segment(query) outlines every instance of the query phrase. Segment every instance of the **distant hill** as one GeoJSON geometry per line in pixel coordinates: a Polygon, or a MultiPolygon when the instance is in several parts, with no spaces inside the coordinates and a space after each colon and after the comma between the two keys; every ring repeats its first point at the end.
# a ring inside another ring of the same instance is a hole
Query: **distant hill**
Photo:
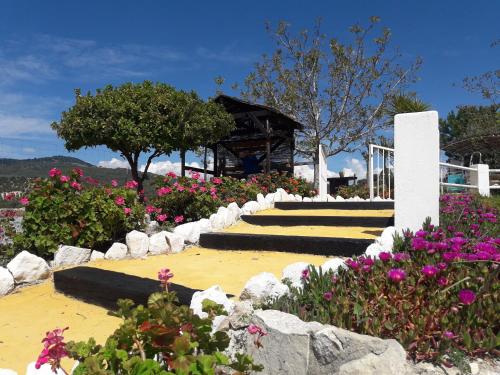
{"type": "MultiPolygon", "coordinates": [[[[103,183],[110,183],[114,178],[121,184],[132,178],[129,170],[122,168],[114,169],[98,167],[74,157],[60,156],[49,157],[29,159],[12,159],[0,158],[0,192],[20,191],[24,191],[30,179],[41,177],[47,177],[48,173],[51,168],[57,168],[62,170],[64,174],[69,174],[73,168],[78,168],[82,169],[85,175],[94,178],[103,183]]],[[[147,182],[145,185],[146,192],[151,189],[147,182]]],[[[2,206],[0,201],[0,208],[2,206]]]]}

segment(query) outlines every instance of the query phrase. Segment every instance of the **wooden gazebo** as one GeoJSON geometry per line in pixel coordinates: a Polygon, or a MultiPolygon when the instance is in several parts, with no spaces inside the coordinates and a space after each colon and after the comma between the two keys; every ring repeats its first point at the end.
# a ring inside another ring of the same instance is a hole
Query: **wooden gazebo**
{"type": "Polygon", "coordinates": [[[232,114],[237,127],[225,138],[210,147],[214,155],[214,169],[213,174],[216,176],[223,175],[237,177],[245,177],[240,158],[241,152],[249,152],[257,158],[262,172],[267,173],[274,171],[293,173],[295,140],[294,135],[295,130],[302,129],[302,125],[290,117],[273,108],[263,105],[251,103],[243,100],[225,95],[220,95],[214,100],[223,105],[228,112],[232,114]]]}

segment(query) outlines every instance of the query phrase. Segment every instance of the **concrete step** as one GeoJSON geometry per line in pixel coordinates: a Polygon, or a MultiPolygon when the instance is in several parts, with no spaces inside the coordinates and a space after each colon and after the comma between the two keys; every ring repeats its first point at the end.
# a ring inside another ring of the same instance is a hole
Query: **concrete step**
{"type": "Polygon", "coordinates": [[[224,250],[243,250],[272,251],[298,253],[332,256],[342,256],[349,257],[362,254],[374,239],[358,238],[323,237],[303,236],[279,235],[259,234],[233,233],[221,232],[219,233],[205,233],[200,235],[200,247],[224,250]]]}
{"type": "Polygon", "coordinates": [[[241,218],[244,222],[255,225],[266,226],[276,225],[279,226],[303,226],[307,225],[314,226],[337,226],[360,227],[380,227],[382,228],[394,225],[394,217],[358,216],[329,216],[281,215],[242,215],[241,218]]]}
{"type": "Polygon", "coordinates": [[[317,209],[332,209],[355,210],[375,210],[394,209],[394,201],[375,202],[363,201],[358,202],[350,201],[344,202],[275,202],[275,208],[284,210],[317,209]]]}

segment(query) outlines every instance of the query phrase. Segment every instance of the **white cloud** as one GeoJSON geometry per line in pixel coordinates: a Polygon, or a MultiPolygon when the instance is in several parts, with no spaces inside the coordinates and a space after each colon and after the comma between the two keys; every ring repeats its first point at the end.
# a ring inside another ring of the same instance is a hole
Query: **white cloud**
{"type": "Polygon", "coordinates": [[[98,164],[99,167],[110,168],[114,169],[117,168],[121,168],[130,169],[129,163],[125,160],[121,159],[113,158],[111,160],[107,161],[100,161],[98,164]]]}
{"type": "MultiPolygon", "coordinates": [[[[296,177],[300,177],[310,182],[312,182],[314,178],[314,170],[312,165],[302,165],[300,166],[295,166],[294,169],[294,174],[296,177]]],[[[327,175],[329,177],[339,177],[338,173],[328,170],[327,175]]]]}
{"type": "MultiPolygon", "coordinates": [[[[169,172],[173,172],[180,175],[181,169],[181,162],[173,162],[169,160],[164,161],[152,162],[149,167],[148,171],[160,175],[164,175],[169,172]]],[[[99,167],[112,168],[123,168],[130,169],[128,162],[124,159],[112,158],[111,160],[105,161],[100,161],[98,164],[99,167]]],[[[202,168],[198,162],[187,163],[187,171],[190,167],[197,168],[202,168]]],[[[143,171],[145,167],[145,164],[142,164],[139,169],[143,171]]],[[[209,171],[213,166],[213,164],[209,163],[208,167],[209,171]]]]}
{"type": "Polygon", "coordinates": [[[4,115],[0,113],[0,135],[3,137],[11,137],[18,136],[24,134],[28,134],[32,135],[33,133],[42,134],[44,133],[47,134],[51,133],[52,131],[49,125],[50,122],[41,118],[33,117],[29,117],[14,115],[4,115]]]}
{"type": "Polygon", "coordinates": [[[366,178],[367,171],[366,170],[365,162],[355,158],[351,158],[346,160],[347,167],[343,168],[344,175],[347,177],[355,175],[359,178],[357,179],[362,179],[366,178]]]}
{"type": "Polygon", "coordinates": [[[22,150],[25,153],[31,154],[36,152],[36,149],[32,147],[23,147],[22,150]]]}

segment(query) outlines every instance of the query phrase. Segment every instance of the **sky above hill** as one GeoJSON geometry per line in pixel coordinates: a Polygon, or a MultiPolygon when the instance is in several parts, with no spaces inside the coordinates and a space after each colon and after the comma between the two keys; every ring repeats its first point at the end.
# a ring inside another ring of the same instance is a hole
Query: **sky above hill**
{"type": "MultiPolygon", "coordinates": [[[[458,105],[483,103],[480,97],[468,93],[459,86],[462,78],[498,68],[500,48],[490,48],[490,44],[499,37],[498,20],[500,2],[492,0],[460,1],[434,0],[408,1],[272,1],[191,1],[177,2],[144,0],[96,1],[43,1],[3,0],[0,4],[0,157],[27,158],[67,154],[63,143],[50,128],[50,123],[59,119],[62,111],[73,104],[75,88],[94,90],[107,84],[147,80],[167,82],[181,89],[193,89],[206,98],[215,94],[214,78],[221,74],[229,83],[242,82],[262,53],[273,52],[273,43],[265,30],[265,21],[275,23],[281,20],[289,22],[294,30],[311,28],[317,18],[321,16],[324,32],[345,41],[348,36],[348,27],[354,23],[366,23],[370,15],[378,15],[393,34],[393,46],[399,46],[404,60],[409,62],[419,56],[424,60],[419,73],[420,81],[410,88],[443,116],[458,105]]],[[[75,152],[70,154],[94,164],[122,166],[119,156],[103,147],[75,152]]],[[[365,170],[359,154],[339,154],[327,162],[331,171],[349,168],[362,175],[365,170]]],[[[175,166],[179,156],[173,155],[153,167],[159,172],[175,166]]],[[[188,162],[196,162],[192,155],[188,162]]]]}

